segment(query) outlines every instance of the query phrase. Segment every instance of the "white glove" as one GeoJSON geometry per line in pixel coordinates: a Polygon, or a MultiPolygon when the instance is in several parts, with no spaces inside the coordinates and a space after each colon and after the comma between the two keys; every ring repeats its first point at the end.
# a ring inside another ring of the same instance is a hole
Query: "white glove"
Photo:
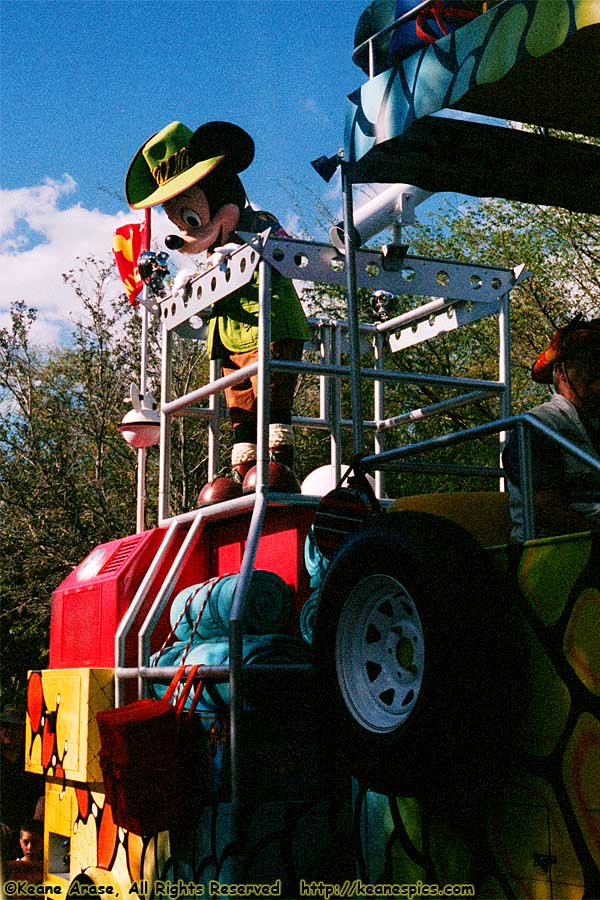
{"type": "Polygon", "coordinates": [[[233,252],[239,249],[240,245],[232,242],[231,242],[221,247],[216,247],[211,255],[207,258],[207,266],[209,268],[222,265],[229,257],[233,252]]]}
{"type": "Polygon", "coordinates": [[[172,293],[175,295],[185,296],[187,287],[192,278],[198,274],[198,272],[194,270],[181,270],[176,275],[173,281],[172,288],[172,293]]]}

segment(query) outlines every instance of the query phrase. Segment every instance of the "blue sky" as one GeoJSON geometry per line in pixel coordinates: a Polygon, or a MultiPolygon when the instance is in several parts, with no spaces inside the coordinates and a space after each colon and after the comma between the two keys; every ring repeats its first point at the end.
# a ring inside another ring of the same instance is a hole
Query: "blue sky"
{"type": "MultiPolygon", "coordinates": [[[[251,201],[276,214],[292,234],[307,233],[323,240],[327,231],[317,232],[316,212],[322,200],[337,218],[342,204],[335,178],[329,186],[311,169],[311,159],[335,152],[343,143],[345,97],[365,81],[363,72],[351,62],[355,27],[367,0],[107,0],[0,0],[2,69],[1,95],[0,242],[0,325],[7,323],[10,301],[21,299],[39,310],[38,340],[50,343],[67,339],[77,312],[72,291],[63,284],[62,273],[71,268],[77,257],[111,258],[112,235],[116,225],[141,220],[142,214],[129,212],[124,196],[124,177],[133,155],[147,138],[175,118],[194,129],[213,119],[229,120],[243,126],[255,139],[257,156],[242,178],[251,201]]],[[[169,229],[160,212],[153,222],[157,239],[169,229]]],[[[171,261],[181,267],[183,258],[175,253],[171,261]]]]}
{"type": "Polygon", "coordinates": [[[123,193],[124,177],[132,157],[148,136],[177,118],[193,129],[212,119],[230,120],[244,127],[256,140],[256,158],[243,177],[250,199],[275,213],[290,227],[298,226],[297,200],[309,220],[322,198],[337,212],[341,199],[315,173],[309,162],[323,153],[332,154],[342,145],[345,97],[365,79],[351,59],[356,21],[367,4],[364,0],[47,0],[3,0],[0,6],[2,67],[1,100],[0,324],[5,324],[10,300],[23,299],[40,310],[39,340],[61,340],[70,329],[72,299],[62,283],[61,273],[70,268],[78,255],[110,258],[113,227],[142,217],[129,211],[123,193]]]}
{"type": "Polygon", "coordinates": [[[351,62],[354,28],[366,0],[98,0],[2,0],[2,187],[18,188],[69,175],[77,182],[79,202],[112,213],[124,208],[123,179],[131,158],[144,139],[174,118],[194,128],[211,119],[229,119],[247,129],[257,142],[256,158],[245,179],[250,193],[265,195],[265,205],[281,205],[287,200],[278,183],[299,177],[320,190],[309,162],[324,151],[331,152],[343,141],[344,96],[363,80],[362,72],[351,62]]]}

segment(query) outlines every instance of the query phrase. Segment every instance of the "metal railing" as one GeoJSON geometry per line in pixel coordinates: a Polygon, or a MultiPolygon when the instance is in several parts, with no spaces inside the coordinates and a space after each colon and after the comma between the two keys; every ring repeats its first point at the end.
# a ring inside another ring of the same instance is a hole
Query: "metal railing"
{"type": "MultiPolygon", "coordinates": [[[[398,18],[372,35],[356,46],[352,54],[352,59],[355,64],[360,65],[358,59],[361,53],[366,49],[368,53],[368,76],[370,80],[380,73],[375,71],[375,45],[384,37],[393,32],[400,26],[415,18],[422,12],[432,5],[433,0],[423,0],[398,18]]],[[[482,11],[486,11],[485,3],[482,11]]]]}
{"type": "MultiPolygon", "coordinates": [[[[535,536],[535,507],[534,484],[530,436],[533,430],[594,470],[600,472],[600,460],[590,454],[544,424],[532,414],[524,413],[475,426],[456,432],[449,433],[375,454],[362,456],[361,466],[367,471],[375,467],[401,466],[412,457],[442,448],[446,448],[494,434],[503,434],[513,429],[517,430],[520,477],[519,489],[522,497],[524,540],[532,540],[535,536]]],[[[505,475],[502,468],[457,466],[453,464],[436,463],[435,471],[439,473],[496,477],[505,475]]],[[[433,471],[431,463],[407,463],[412,471],[433,471]]]]}

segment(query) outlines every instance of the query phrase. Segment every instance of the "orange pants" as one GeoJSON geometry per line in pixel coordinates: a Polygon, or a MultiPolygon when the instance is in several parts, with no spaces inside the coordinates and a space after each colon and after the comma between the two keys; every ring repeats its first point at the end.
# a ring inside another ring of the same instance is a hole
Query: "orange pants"
{"type": "MultiPolygon", "coordinates": [[[[234,426],[240,424],[257,420],[258,375],[256,374],[229,388],[225,392],[227,406],[234,426]]],[[[298,373],[272,371],[270,381],[270,396],[271,422],[291,421],[291,412],[298,373]]],[[[271,359],[298,361],[302,358],[304,341],[295,339],[285,339],[271,343],[270,347],[271,359]]],[[[242,353],[230,353],[222,358],[222,375],[229,375],[258,359],[258,349],[242,353]]]]}

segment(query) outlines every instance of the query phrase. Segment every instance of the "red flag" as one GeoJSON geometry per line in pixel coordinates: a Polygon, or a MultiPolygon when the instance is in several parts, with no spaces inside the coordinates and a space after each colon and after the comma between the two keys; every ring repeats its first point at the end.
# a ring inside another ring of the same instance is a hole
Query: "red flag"
{"type": "Polygon", "coordinates": [[[114,231],[113,251],[120,276],[123,282],[128,299],[132,305],[143,287],[143,283],[140,278],[137,263],[141,251],[144,245],[145,231],[145,225],[137,223],[121,226],[114,231]]]}

